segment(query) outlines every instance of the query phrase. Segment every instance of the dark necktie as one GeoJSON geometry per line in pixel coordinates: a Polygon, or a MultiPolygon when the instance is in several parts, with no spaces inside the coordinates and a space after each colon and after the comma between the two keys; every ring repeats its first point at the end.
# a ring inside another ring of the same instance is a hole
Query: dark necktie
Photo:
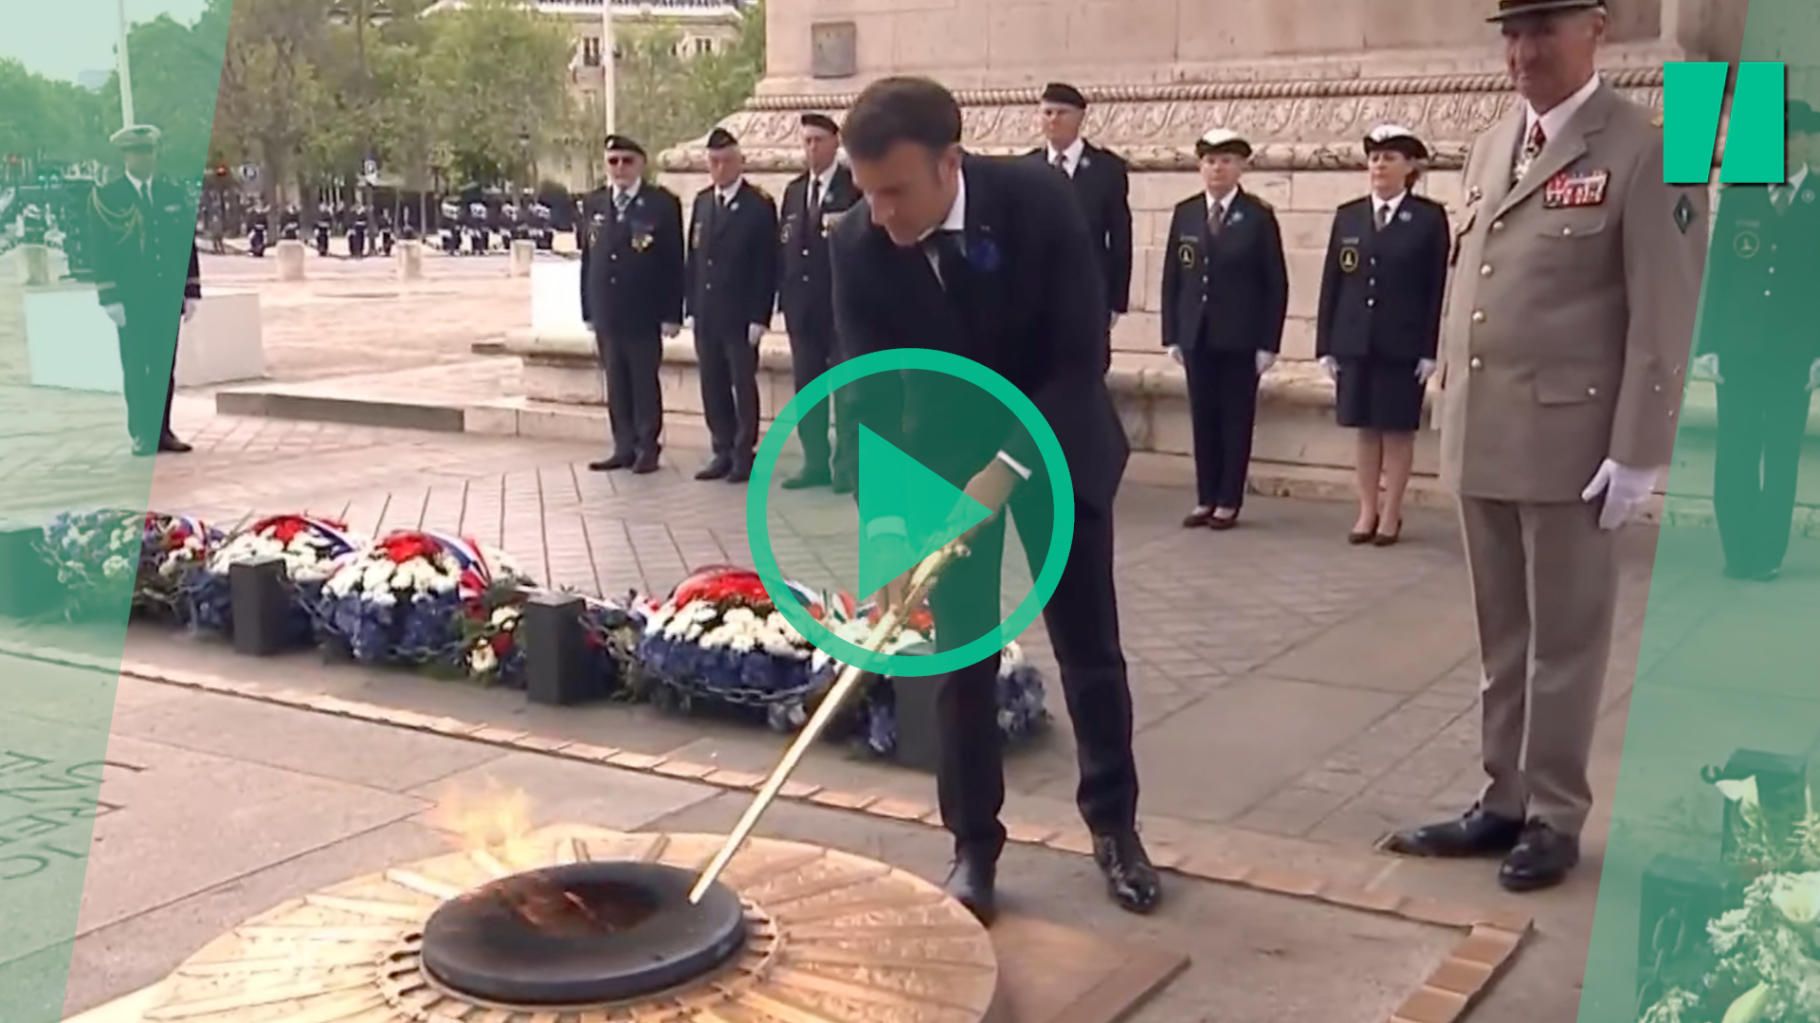
{"type": "Polygon", "coordinates": [[[1053,167],[1064,176],[1068,176],[1068,166],[1067,157],[1065,152],[1055,153],[1052,163],[1053,167]]]}
{"type": "Polygon", "coordinates": [[[1778,213],[1785,213],[1791,203],[1794,193],[1793,187],[1788,185],[1770,185],[1772,204],[1778,213]]]}
{"type": "Polygon", "coordinates": [[[1381,231],[1387,227],[1390,220],[1391,212],[1391,206],[1387,203],[1380,203],[1377,207],[1375,219],[1376,230],[1381,231]]]}
{"type": "Polygon", "coordinates": [[[615,194],[614,200],[614,204],[617,220],[623,221],[631,199],[630,193],[624,191],[620,191],[615,194]]]}
{"type": "Polygon", "coordinates": [[[810,220],[817,218],[822,201],[822,181],[818,175],[811,180],[808,208],[810,220]]]}
{"type": "Polygon", "coordinates": [[[954,230],[940,230],[930,237],[928,244],[935,257],[937,275],[945,291],[958,300],[964,299],[966,280],[966,265],[962,232],[954,230]]]}
{"type": "Polygon", "coordinates": [[[1520,151],[1513,169],[1513,186],[1521,182],[1527,174],[1529,169],[1545,148],[1548,137],[1539,119],[1532,128],[1520,151]]]}
{"type": "Polygon", "coordinates": [[[1215,202],[1209,208],[1207,220],[1209,234],[1213,237],[1219,237],[1224,227],[1225,211],[1225,204],[1221,202],[1215,202]]]}

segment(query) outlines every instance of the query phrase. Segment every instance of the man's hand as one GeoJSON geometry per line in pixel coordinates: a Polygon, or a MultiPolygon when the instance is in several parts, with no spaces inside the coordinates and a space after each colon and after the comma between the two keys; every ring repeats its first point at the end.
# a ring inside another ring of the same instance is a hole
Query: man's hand
{"type": "Polygon", "coordinates": [[[181,317],[182,321],[187,322],[192,319],[199,304],[199,300],[189,297],[185,297],[182,304],[181,317]]]}
{"type": "Polygon", "coordinates": [[[1018,485],[1023,481],[1016,471],[999,458],[995,458],[971,478],[963,489],[967,496],[986,508],[990,514],[960,536],[962,543],[970,542],[974,535],[1000,514],[1018,485]]]}
{"type": "Polygon", "coordinates": [[[1261,377],[1272,367],[1277,360],[1277,354],[1269,351],[1259,350],[1256,354],[1256,374],[1261,377]]]}
{"type": "Polygon", "coordinates": [[[680,334],[682,327],[681,323],[663,323],[660,328],[663,338],[668,339],[672,339],[676,337],[680,334]]]}
{"type": "Polygon", "coordinates": [[[1606,458],[1582,493],[1583,501],[1590,503],[1603,494],[1604,501],[1599,520],[1600,529],[1615,530],[1634,519],[1653,493],[1661,470],[1652,468],[1644,469],[1625,466],[1606,458]]]}
{"type": "Polygon", "coordinates": [[[1337,373],[1338,367],[1337,360],[1332,355],[1322,355],[1317,361],[1319,366],[1326,374],[1330,380],[1337,380],[1337,373]]]}
{"type": "Polygon", "coordinates": [[[1708,353],[1697,356],[1694,360],[1692,367],[1692,374],[1695,379],[1706,380],[1715,383],[1723,383],[1723,379],[1720,369],[1720,359],[1718,353],[1708,353]]]}
{"type": "Polygon", "coordinates": [[[116,327],[122,329],[126,326],[126,314],[123,304],[113,303],[104,306],[103,310],[116,327]]]}
{"type": "Polygon", "coordinates": [[[1415,371],[1415,377],[1419,384],[1426,385],[1429,380],[1435,373],[1437,369],[1437,361],[1432,359],[1423,358],[1418,360],[1415,371]]]}
{"type": "Polygon", "coordinates": [[[749,325],[748,332],[748,340],[750,345],[757,347],[768,327],[763,324],[754,323],[749,325]]]}
{"type": "Polygon", "coordinates": [[[1168,353],[1175,363],[1179,365],[1184,365],[1184,357],[1181,347],[1172,345],[1167,348],[1168,353]]]}

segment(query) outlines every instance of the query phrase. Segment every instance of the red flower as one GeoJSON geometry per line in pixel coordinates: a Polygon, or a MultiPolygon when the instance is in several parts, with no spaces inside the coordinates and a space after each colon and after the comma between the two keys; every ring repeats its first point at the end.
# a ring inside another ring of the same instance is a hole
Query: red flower
{"type": "Polygon", "coordinates": [[[511,633],[501,632],[490,637],[489,642],[495,654],[502,657],[511,651],[513,643],[513,637],[511,633]]]}
{"type": "Polygon", "coordinates": [[[402,564],[416,558],[421,558],[434,563],[441,546],[433,539],[417,532],[401,531],[390,535],[380,541],[379,545],[388,559],[395,564],[402,564]]]}
{"type": "Polygon", "coordinates": [[[756,606],[767,606],[771,603],[762,581],[754,571],[722,565],[703,568],[690,575],[672,593],[671,600],[679,607],[696,600],[702,600],[717,604],[740,603],[756,606]]]}

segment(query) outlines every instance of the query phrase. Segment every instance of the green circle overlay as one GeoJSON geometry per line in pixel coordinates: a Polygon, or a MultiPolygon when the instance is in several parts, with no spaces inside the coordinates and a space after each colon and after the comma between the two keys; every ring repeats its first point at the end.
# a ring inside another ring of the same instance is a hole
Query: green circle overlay
{"type": "Polygon", "coordinates": [[[903,678],[933,676],[963,669],[999,652],[1035,620],[1059,584],[1073,539],[1075,512],[1072,480],[1061,445],[1050,425],[1031,400],[1000,374],[971,359],[931,349],[905,348],[874,352],[841,362],[799,391],[778,413],[757,449],[747,501],[747,533],[757,574],[776,608],[811,644],[834,659],[883,676],[903,678]],[[944,374],[975,386],[1008,409],[1031,436],[1042,460],[1053,506],[1052,528],[1043,565],[1029,592],[995,628],[961,646],[931,654],[889,654],[871,651],[836,634],[832,628],[816,620],[786,583],[770,539],[768,517],[772,480],[789,438],[794,436],[805,413],[841,388],[871,376],[909,370],[944,374]]]}

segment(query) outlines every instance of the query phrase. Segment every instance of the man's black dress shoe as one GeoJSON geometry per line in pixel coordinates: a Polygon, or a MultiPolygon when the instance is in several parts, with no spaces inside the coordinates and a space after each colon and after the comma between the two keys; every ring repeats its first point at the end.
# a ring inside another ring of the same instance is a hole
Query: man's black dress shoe
{"type": "Polygon", "coordinates": [[[648,474],[656,472],[659,468],[659,455],[653,451],[639,454],[632,466],[632,473],[637,474],[648,474]]]}
{"type": "Polygon", "coordinates": [[[1133,913],[1146,914],[1154,910],[1161,900],[1160,878],[1134,829],[1121,832],[1094,836],[1093,844],[1095,861],[1107,881],[1109,895],[1119,907],[1133,913]]]}
{"type": "Polygon", "coordinates": [[[1381,841],[1379,847],[1385,851],[1413,856],[1436,857],[1479,857],[1505,854],[1514,848],[1524,833],[1523,821],[1488,813],[1475,806],[1460,818],[1421,826],[1392,834],[1381,841]]]}
{"type": "Polygon", "coordinates": [[[172,453],[188,453],[193,450],[192,446],[171,434],[165,434],[160,439],[157,446],[158,451],[172,453]]]}
{"type": "Polygon", "coordinates": [[[852,493],[855,489],[855,483],[851,478],[844,476],[836,476],[832,482],[831,487],[832,491],[836,494],[845,494],[852,493]]]}
{"type": "Polygon", "coordinates": [[[616,453],[606,459],[591,462],[587,465],[590,471],[616,471],[634,465],[635,457],[630,453],[616,453]]]}
{"type": "Polygon", "coordinates": [[[705,481],[723,479],[730,473],[732,467],[730,460],[724,458],[716,457],[695,473],[694,478],[699,481],[705,481]]]}
{"type": "Polygon", "coordinates": [[[739,484],[748,482],[751,475],[752,465],[750,461],[741,461],[734,464],[726,477],[727,482],[733,484],[739,484]]]}
{"type": "Polygon", "coordinates": [[[829,485],[832,478],[827,474],[806,471],[785,479],[781,485],[782,489],[792,491],[816,488],[829,485]]]}
{"type": "Polygon", "coordinates": [[[944,891],[967,909],[983,924],[990,926],[996,915],[995,881],[996,875],[996,862],[976,855],[963,852],[957,855],[944,886],[944,891]]]}
{"type": "Polygon", "coordinates": [[[1562,882],[1579,860],[1579,843],[1577,837],[1565,834],[1540,821],[1531,821],[1524,828],[1518,842],[1505,859],[1499,871],[1499,883],[1511,892],[1527,892],[1552,887],[1562,882]]]}

